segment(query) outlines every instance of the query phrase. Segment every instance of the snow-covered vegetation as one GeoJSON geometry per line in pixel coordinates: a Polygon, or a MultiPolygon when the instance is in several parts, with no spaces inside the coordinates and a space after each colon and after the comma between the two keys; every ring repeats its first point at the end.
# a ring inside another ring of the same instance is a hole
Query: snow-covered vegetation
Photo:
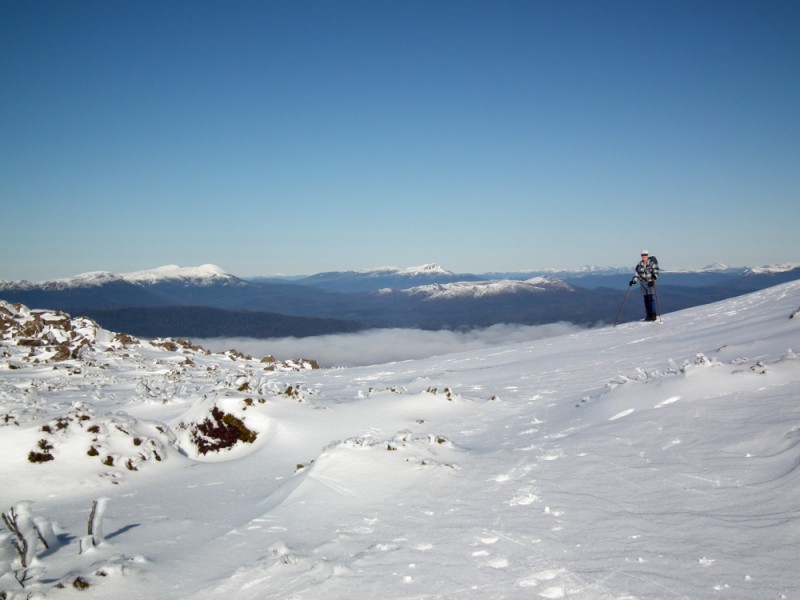
{"type": "Polygon", "coordinates": [[[0,476],[0,590],[5,597],[313,599],[392,598],[756,599],[797,598],[800,588],[797,564],[800,523],[796,494],[800,480],[800,281],[743,296],[666,315],[662,323],[630,323],[486,349],[366,367],[319,369],[311,362],[252,358],[235,351],[212,353],[181,339],[146,341],[104,330],[88,319],[4,303],[0,304],[0,476]]]}

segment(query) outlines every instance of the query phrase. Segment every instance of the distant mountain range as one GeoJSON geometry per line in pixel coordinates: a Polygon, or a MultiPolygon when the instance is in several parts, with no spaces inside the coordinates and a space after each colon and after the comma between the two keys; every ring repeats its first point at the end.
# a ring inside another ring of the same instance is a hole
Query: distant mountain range
{"type": "MultiPolygon", "coordinates": [[[[574,271],[541,271],[481,274],[456,274],[434,264],[411,268],[384,268],[366,271],[328,272],[301,278],[239,278],[213,265],[186,268],[171,266],[119,275],[107,272],[90,272],[70,278],[36,283],[0,281],[0,299],[33,307],[63,310],[91,317],[106,328],[143,337],[221,337],[236,336],[267,337],[302,336],[355,331],[369,327],[465,328],[503,323],[536,324],[565,321],[586,325],[614,321],[634,269],[589,267],[574,271]]],[[[747,269],[713,265],[698,271],[662,271],[658,289],[662,313],[715,301],[800,278],[800,265],[780,265],[747,269]]],[[[640,300],[627,301],[622,321],[641,318],[640,300]]]]}
{"type": "MultiPolygon", "coordinates": [[[[451,283],[465,281],[479,281],[483,278],[479,275],[457,274],[447,270],[436,264],[427,264],[417,267],[403,268],[389,267],[360,271],[326,272],[302,278],[292,278],[292,283],[341,293],[368,292],[383,289],[404,289],[422,285],[451,283]]],[[[276,281],[275,279],[261,278],[254,278],[249,281],[260,282],[276,281]]]]}

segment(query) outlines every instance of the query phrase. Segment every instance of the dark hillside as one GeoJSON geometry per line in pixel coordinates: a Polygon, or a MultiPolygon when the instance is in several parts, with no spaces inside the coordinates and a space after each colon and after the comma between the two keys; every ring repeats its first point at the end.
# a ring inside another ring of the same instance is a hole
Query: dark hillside
{"type": "Polygon", "coordinates": [[[353,321],[330,319],[298,317],[274,313],[243,310],[233,311],[204,307],[141,307],[110,309],[81,308],[75,313],[90,317],[106,329],[117,332],[125,332],[141,338],[172,337],[192,338],[237,337],[271,338],[276,337],[302,337],[336,333],[347,333],[362,330],[365,326],[353,321]]]}

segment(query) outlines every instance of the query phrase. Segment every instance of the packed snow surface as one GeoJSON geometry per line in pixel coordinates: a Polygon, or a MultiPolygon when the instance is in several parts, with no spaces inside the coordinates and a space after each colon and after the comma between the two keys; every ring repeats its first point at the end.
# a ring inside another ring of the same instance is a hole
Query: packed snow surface
{"type": "Polygon", "coordinates": [[[490,349],[360,368],[310,369],[304,362],[280,366],[235,354],[208,354],[186,343],[141,342],[95,329],[89,321],[6,306],[0,365],[1,508],[29,544],[23,554],[7,528],[0,543],[0,589],[14,599],[36,593],[55,598],[419,599],[564,598],[587,600],[680,599],[771,599],[800,597],[798,568],[800,459],[800,281],[718,303],[665,315],[662,323],[632,323],[490,349]],[[235,434],[232,443],[223,443],[224,431],[235,434]]]}

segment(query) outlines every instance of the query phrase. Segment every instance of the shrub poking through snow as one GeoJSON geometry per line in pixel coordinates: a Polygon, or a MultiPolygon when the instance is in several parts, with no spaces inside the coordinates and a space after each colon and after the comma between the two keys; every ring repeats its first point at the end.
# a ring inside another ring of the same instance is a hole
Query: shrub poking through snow
{"type": "Polygon", "coordinates": [[[105,514],[109,500],[107,497],[102,497],[93,501],[92,507],[90,513],[87,523],[87,536],[80,541],[80,554],[92,547],[98,546],[104,541],[103,527],[102,527],[105,514]]]}
{"type": "Polygon", "coordinates": [[[282,394],[290,398],[294,398],[298,400],[298,401],[302,401],[303,398],[302,395],[301,387],[298,383],[296,386],[288,385],[282,394]]]}
{"type": "Polygon", "coordinates": [[[18,564],[12,565],[14,577],[22,588],[32,581],[38,570],[31,568],[37,556],[37,551],[41,547],[47,550],[55,546],[57,542],[52,523],[44,518],[37,518],[33,516],[28,502],[19,502],[6,512],[2,512],[2,521],[11,535],[12,544],[18,556],[18,564]]]}
{"type": "Polygon", "coordinates": [[[90,587],[90,583],[84,578],[79,576],[75,578],[72,584],[75,589],[83,591],[90,587]]]}
{"type": "Polygon", "coordinates": [[[202,422],[194,426],[192,430],[192,441],[197,447],[199,452],[204,455],[210,451],[217,451],[232,448],[237,442],[253,443],[257,436],[255,432],[247,428],[242,420],[229,413],[225,413],[216,406],[212,408],[211,415],[202,422]]]}
{"type": "MultiPolygon", "coordinates": [[[[445,387],[442,391],[448,401],[452,401],[454,396],[452,391],[449,387],[445,387]]],[[[435,395],[439,394],[440,390],[435,387],[429,387],[426,391],[430,394],[435,395]]]]}
{"type": "Polygon", "coordinates": [[[42,463],[54,460],[54,456],[50,452],[54,446],[44,439],[40,439],[37,445],[41,452],[34,450],[29,452],[28,456],[28,460],[33,463],[42,463]]]}

